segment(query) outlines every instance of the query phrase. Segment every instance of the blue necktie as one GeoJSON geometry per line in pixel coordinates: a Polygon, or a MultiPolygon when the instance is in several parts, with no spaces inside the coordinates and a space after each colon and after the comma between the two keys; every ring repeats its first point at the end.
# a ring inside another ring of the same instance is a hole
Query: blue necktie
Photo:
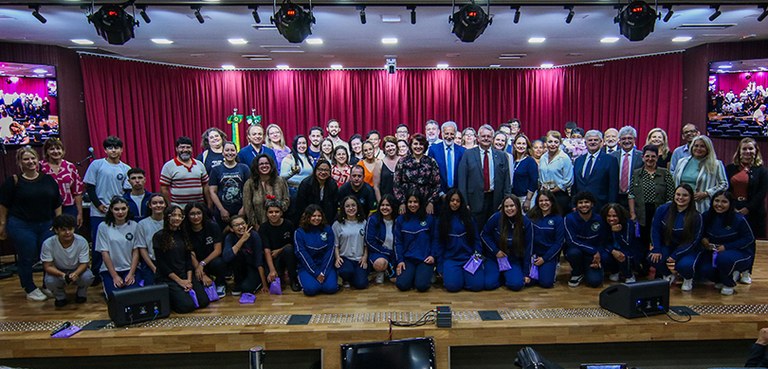
{"type": "Polygon", "coordinates": [[[452,144],[451,146],[447,146],[446,150],[447,150],[446,156],[447,170],[447,183],[449,188],[454,186],[453,185],[453,170],[454,170],[453,166],[452,149],[452,144]]]}
{"type": "Polygon", "coordinates": [[[593,155],[590,154],[589,157],[588,162],[587,162],[583,176],[584,177],[586,177],[591,174],[592,169],[593,165],[593,155]]]}

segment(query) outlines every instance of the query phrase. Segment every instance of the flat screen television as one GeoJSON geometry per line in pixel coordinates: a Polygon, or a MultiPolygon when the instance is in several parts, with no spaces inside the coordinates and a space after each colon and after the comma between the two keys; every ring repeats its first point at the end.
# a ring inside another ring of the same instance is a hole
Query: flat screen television
{"type": "Polygon", "coordinates": [[[707,131],[710,137],[734,138],[751,137],[757,138],[768,137],[768,111],[765,106],[768,99],[768,59],[752,59],[750,60],[722,61],[713,62],[709,64],[707,124],[707,131]]]}
{"type": "Polygon", "coordinates": [[[434,340],[430,337],[425,338],[416,338],[392,341],[375,342],[351,344],[341,345],[342,369],[435,369],[435,359],[434,340]]]}
{"type": "Polygon", "coordinates": [[[60,123],[59,119],[58,92],[55,66],[32,64],[4,62],[0,61],[0,142],[9,146],[40,145],[49,138],[59,136],[60,123]]]}

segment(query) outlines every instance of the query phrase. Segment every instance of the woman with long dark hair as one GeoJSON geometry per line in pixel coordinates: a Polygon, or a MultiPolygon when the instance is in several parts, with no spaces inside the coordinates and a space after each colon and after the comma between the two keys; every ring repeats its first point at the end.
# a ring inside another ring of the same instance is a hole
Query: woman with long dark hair
{"type": "Polygon", "coordinates": [[[211,277],[212,275],[216,285],[217,294],[222,297],[226,295],[226,264],[221,257],[223,240],[222,233],[218,225],[214,222],[210,220],[207,210],[204,204],[199,202],[195,202],[186,205],[184,212],[185,217],[184,221],[183,228],[193,247],[192,264],[197,278],[202,282],[204,286],[210,286],[212,281],[211,277]]]}
{"type": "Polygon", "coordinates": [[[497,259],[506,258],[511,268],[500,273],[504,278],[505,286],[514,291],[519,291],[532,281],[531,274],[531,263],[533,252],[533,231],[531,223],[523,214],[522,207],[518,197],[513,195],[506,195],[502,201],[500,210],[492,215],[484,226],[481,236],[486,249],[492,262],[488,263],[492,268],[494,262],[496,262],[496,270],[499,270],[497,259]]]}
{"type": "Polygon", "coordinates": [[[383,140],[383,148],[384,156],[378,169],[374,174],[374,189],[376,192],[377,200],[387,194],[394,195],[394,174],[400,158],[398,154],[397,140],[392,136],[385,136],[383,140]]]}
{"type": "Polygon", "coordinates": [[[556,199],[552,192],[547,190],[540,190],[535,200],[536,204],[526,215],[532,223],[533,235],[533,247],[532,264],[538,268],[538,284],[544,288],[552,288],[555,282],[557,267],[560,257],[560,252],[563,246],[565,239],[565,231],[564,220],[560,213],[556,199]]]}
{"type": "Polygon", "coordinates": [[[287,211],[290,203],[288,186],[285,180],[279,176],[275,164],[270,155],[266,154],[260,154],[252,163],[250,170],[251,171],[250,178],[245,182],[243,194],[243,207],[244,213],[250,225],[257,228],[263,223],[267,221],[266,208],[266,202],[270,200],[274,200],[281,204],[283,211],[287,211]]]}
{"type": "Polygon", "coordinates": [[[701,243],[705,254],[702,268],[703,274],[713,281],[718,282],[715,287],[719,287],[722,295],[733,295],[736,284],[736,278],[740,272],[745,272],[751,267],[754,260],[755,248],[755,238],[747,220],[742,214],[736,211],[733,206],[735,199],[730,192],[720,191],[713,196],[710,208],[703,216],[704,226],[704,236],[701,243]]]}
{"type": "Polygon", "coordinates": [[[438,235],[437,242],[440,253],[438,257],[438,272],[443,276],[444,286],[448,292],[457,292],[463,289],[474,291],[480,291],[485,288],[484,277],[484,272],[480,266],[473,274],[463,268],[466,263],[473,257],[477,257],[480,264],[479,257],[482,252],[479,235],[464,198],[458,190],[454,188],[448,191],[445,195],[446,203],[441,210],[437,224],[438,235]]]}
{"type": "Polygon", "coordinates": [[[681,184],[675,189],[673,201],[660,206],[654,215],[651,233],[653,247],[649,255],[650,262],[656,269],[656,275],[673,282],[674,278],[666,264],[674,264],[676,270],[684,279],[681,289],[686,292],[692,290],[697,260],[701,251],[699,246],[701,241],[703,223],[701,214],[697,211],[694,202],[694,190],[689,184],[681,184]]]}
{"type": "Polygon", "coordinates": [[[384,283],[385,272],[389,271],[390,277],[394,277],[393,273],[396,262],[394,255],[394,235],[393,230],[397,206],[393,195],[384,194],[379,202],[378,209],[375,213],[371,215],[366,223],[365,232],[365,243],[368,250],[369,260],[376,274],[375,280],[378,285],[384,283]]]}
{"type": "Polygon", "coordinates": [[[331,176],[331,165],[327,160],[319,159],[316,164],[313,172],[311,176],[303,180],[298,190],[296,202],[298,211],[303,211],[308,205],[313,204],[317,205],[322,209],[325,219],[335,219],[338,205],[337,199],[338,193],[338,186],[331,176]]]}
{"type": "Polygon", "coordinates": [[[292,203],[294,201],[296,193],[301,182],[312,174],[313,166],[313,160],[308,154],[308,145],[307,138],[303,135],[298,135],[294,137],[290,154],[284,157],[280,166],[280,176],[287,181],[292,203]]]}
{"type": "Polygon", "coordinates": [[[333,231],[327,223],[322,209],[317,204],[309,204],[303,212],[300,222],[295,234],[295,250],[298,260],[298,276],[306,296],[313,296],[319,293],[333,294],[338,292],[337,273],[333,265],[334,249],[335,240],[333,231]]]}
{"type": "Polygon", "coordinates": [[[362,207],[355,196],[350,195],[341,200],[341,212],[332,226],[335,242],[335,265],[345,287],[351,286],[357,289],[365,289],[368,285],[368,253],[364,239],[364,231],[366,222],[362,207]]]}
{"type": "Polygon", "coordinates": [[[139,252],[135,245],[138,226],[129,210],[127,200],[116,195],[111,200],[103,223],[99,225],[97,232],[97,246],[96,251],[101,253],[103,260],[100,270],[104,291],[107,298],[111,298],[114,290],[135,288],[140,286],[135,277],[139,261],[139,252]]]}
{"type": "Polygon", "coordinates": [[[157,283],[164,283],[168,284],[170,308],[177,313],[188,313],[193,311],[197,308],[205,308],[210,302],[201,282],[193,273],[192,257],[193,247],[187,233],[182,230],[182,223],[184,219],[184,213],[178,205],[172,205],[165,210],[163,229],[154,234],[152,242],[156,259],[157,272],[155,279],[157,283]],[[190,294],[193,289],[195,297],[190,294]]]}
{"type": "Polygon", "coordinates": [[[636,280],[634,274],[634,269],[639,259],[645,256],[641,251],[635,235],[635,223],[630,219],[626,210],[620,205],[616,203],[609,203],[604,206],[601,212],[601,217],[604,223],[603,228],[605,235],[604,248],[600,250],[603,269],[610,273],[609,279],[614,282],[618,282],[620,277],[625,277],[625,283],[634,283],[636,280]]]}
{"type": "Polygon", "coordinates": [[[429,289],[436,261],[435,257],[438,253],[434,246],[435,219],[426,213],[424,201],[416,190],[411,190],[405,194],[405,213],[396,219],[394,231],[395,242],[395,256],[397,263],[396,271],[397,277],[396,286],[402,291],[408,291],[415,287],[420,292],[424,292],[429,289]]]}
{"type": "Polygon", "coordinates": [[[213,204],[214,215],[220,227],[224,228],[229,222],[230,217],[240,213],[243,208],[244,202],[244,195],[243,195],[245,184],[252,174],[249,168],[244,164],[237,162],[237,150],[235,145],[232,141],[228,141],[223,144],[223,160],[220,165],[214,167],[209,174],[209,191],[211,200],[213,204]]]}
{"type": "Polygon", "coordinates": [[[524,134],[520,134],[514,139],[513,146],[513,161],[509,162],[511,166],[510,170],[513,174],[513,192],[521,201],[523,211],[528,211],[533,206],[532,202],[533,196],[537,189],[538,185],[538,165],[532,156],[533,151],[529,139],[524,134]]]}

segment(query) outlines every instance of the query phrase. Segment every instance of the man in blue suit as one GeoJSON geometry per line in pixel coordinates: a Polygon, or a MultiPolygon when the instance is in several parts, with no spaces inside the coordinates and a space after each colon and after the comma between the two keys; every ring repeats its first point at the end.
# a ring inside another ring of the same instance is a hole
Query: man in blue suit
{"type": "Polygon", "coordinates": [[[616,183],[619,187],[617,202],[628,209],[628,203],[627,192],[631,183],[634,170],[643,167],[642,156],[642,152],[635,148],[635,144],[637,136],[636,130],[630,126],[624,126],[619,131],[619,145],[622,149],[614,151],[611,155],[618,161],[619,169],[619,177],[616,183]]]}
{"type": "Polygon", "coordinates": [[[574,183],[572,189],[572,193],[577,194],[584,191],[594,194],[596,202],[593,204],[598,213],[604,204],[617,202],[618,163],[615,158],[605,153],[601,150],[602,142],[602,133],[597,130],[588,130],[584,137],[588,152],[575,160],[574,167],[574,183]]]}
{"type": "Polygon", "coordinates": [[[458,170],[459,164],[466,148],[453,144],[457,129],[456,123],[452,121],[448,121],[442,124],[441,129],[443,140],[436,144],[430,146],[428,152],[428,156],[433,158],[437,163],[439,168],[441,180],[441,186],[439,194],[442,197],[450,189],[456,186],[456,177],[458,170]]]}
{"type": "Polygon", "coordinates": [[[458,189],[463,195],[478,226],[484,225],[488,218],[497,210],[504,196],[512,192],[509,170],[509,165],[506,153],[491,147],[494,130],[490,125],[486,124],[477,129],[477,138],[478,146],[465,152],[459,164],[457,183],[458,189]]]}

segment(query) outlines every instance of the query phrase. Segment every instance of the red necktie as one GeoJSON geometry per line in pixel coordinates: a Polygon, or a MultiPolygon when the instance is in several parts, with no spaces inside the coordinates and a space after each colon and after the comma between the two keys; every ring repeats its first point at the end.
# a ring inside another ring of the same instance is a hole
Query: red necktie
{"type": "Polygon", "coordinates": [[[489,151],[485,150],[483,156],[483,176],[484,184],[483,191],[486,192],[490,191],[490,178],[489,163],[488,152],[489,151]]]}
{"type": "Polygon", "coordinates": [[[620,193],[626,193],[628,189],[629,183],[630,164],[629,163],[629,153],[623,153],[623,159],[621,172],[620,185],[620,193]]]}

